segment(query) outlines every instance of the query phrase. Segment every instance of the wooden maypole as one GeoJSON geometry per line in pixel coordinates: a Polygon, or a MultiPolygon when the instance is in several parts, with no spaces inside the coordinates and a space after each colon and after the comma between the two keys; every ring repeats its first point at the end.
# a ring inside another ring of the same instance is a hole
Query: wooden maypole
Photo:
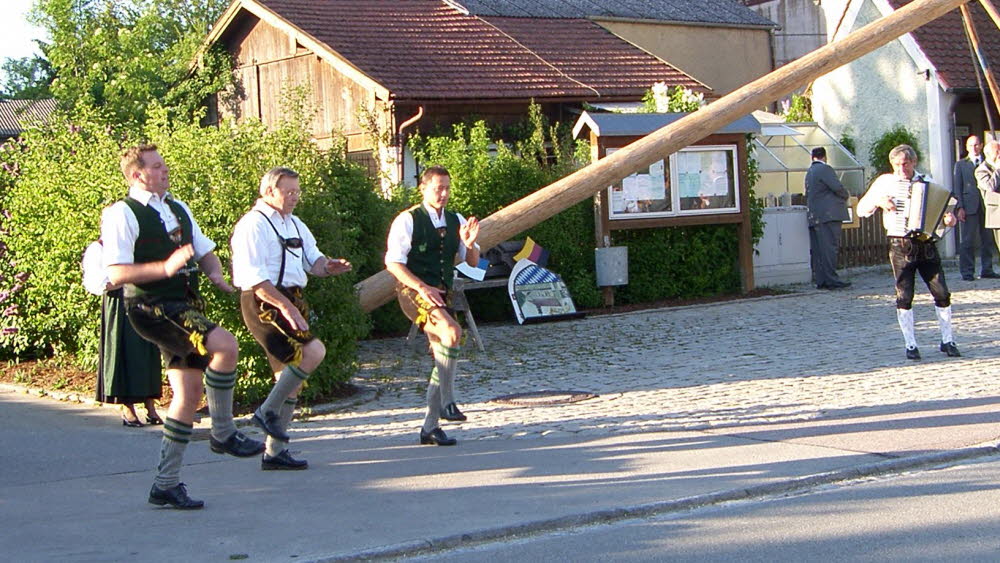
{"type": "MultiPolygon", "coordinates": [[[[562,179],[527,196],[481,220],[479,243],[485,249],[522,232],[602,190],[606,187],[668,155],[674,153],[744,115],[771,102],[828,73],[965,4],[971,0],[915,0],[906,6],[852,33],[843,39],[820,48],[738,89],[703,108],[562,179]]],[[[389,272],[383,271],[355,285],[362,308],[369,312],[390,300],[393,294],[394,280],[389,272]]]]}

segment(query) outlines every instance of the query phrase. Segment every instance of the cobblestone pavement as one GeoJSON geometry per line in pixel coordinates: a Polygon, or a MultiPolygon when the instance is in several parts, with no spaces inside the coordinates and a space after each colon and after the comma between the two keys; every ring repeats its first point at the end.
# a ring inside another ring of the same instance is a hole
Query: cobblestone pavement
{"type": "MultiPolygon", "coordinates": [[[[904,410],[947,400],[971,400],[997,396],[1000,355],[997,344],[1000,321],[1000,280],[963,281],[952,267],[947,271],[953,295],[955,338],[964,356],[950,359],[938,350],[939,335],[932,299],[921,284],[914,305],[922,362],[907,361],[895,317],[891,274],[886,268],[852,274],[853,288],[834,292],[813,290],[810,286],[792,286],[788,295],[587,318],[581,320],[522,326],[511,324],[481,326],[487,352],[483,354],[468,346],[460,363],[455,396],[470,420],[460,425],[446,422],[445,429],[460,439],[501,439],[564,435],[607,435],[645,431],[705,429],[904,410]],[[595,393],[598,397],[568,404],[519,406],[490,401],[501,395],[553,390],[595,393]]],[[[370,400],[292,424],[296,436],[393,437],[413,441],[424,414],[424,388],[432,364],[424,346],[408,345],[402,338],[361,342],[356,382],[376,389],[370,400]]]]}

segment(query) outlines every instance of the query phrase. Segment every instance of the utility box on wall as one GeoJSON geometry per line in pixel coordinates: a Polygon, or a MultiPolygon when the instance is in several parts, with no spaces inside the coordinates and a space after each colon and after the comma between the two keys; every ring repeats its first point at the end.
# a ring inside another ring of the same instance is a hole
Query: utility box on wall
{"type": "Polygon", "coordinates": [[[628,284],[628,246],[595,248],[595,256],[596,278],[598,287],[620,286],[628,284]]]}

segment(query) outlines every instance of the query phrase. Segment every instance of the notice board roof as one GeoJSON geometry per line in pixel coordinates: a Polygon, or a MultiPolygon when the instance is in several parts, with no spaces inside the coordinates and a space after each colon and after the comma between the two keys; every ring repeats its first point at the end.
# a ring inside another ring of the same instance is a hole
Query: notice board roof
{"type": "MultiPolygon", "coordinates": [[[[689,113],[592,113],[584,111],[573,128],[574,138],[579,138],[584,129],[588,128],[600,137],[625,136],[641,136],[649,134],[686,116],[689,113]]],[[[709,134],[761,134],[761,124],[752,115],[746,115],[709,134]]]]}

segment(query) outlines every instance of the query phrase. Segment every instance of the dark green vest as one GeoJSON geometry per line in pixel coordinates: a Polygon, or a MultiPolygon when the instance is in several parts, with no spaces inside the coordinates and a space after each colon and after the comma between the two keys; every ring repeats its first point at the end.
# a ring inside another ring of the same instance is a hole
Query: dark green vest
{"type": "MultiPolygon", "coordinates": [[[[180,246],[192,243],[193,237],[192,221],[181,205],[171,199],[163,200],[178,219],[181,233],[179,243],[171,239],[159,214],[156,210],[130,197],[126,197],[123,201],[129,206],[138,221],[139,233],[134,248],[134,263],[146,263],[166,260],[180,246]]],[[[139,297],[144,296],[174,299],[186,299],[192,292],[197,293],[197,268],[193,258],[181,272],[169,278],[141,284],[125,284],[125,297],[139,297]]]]}
{"type": "Polygon", "coordinates": [[[418,205],[409,211],[413,219],[413,230],[411,248],[407,256],[407,268],[425,283],[432,286],[452,288],[455,260],[460,242],[459,235],[459,222],[457,214],[448,210],[444,211],[446,225],[443,236],[433,224],[426,208],[422,205],[418,205]]]}

